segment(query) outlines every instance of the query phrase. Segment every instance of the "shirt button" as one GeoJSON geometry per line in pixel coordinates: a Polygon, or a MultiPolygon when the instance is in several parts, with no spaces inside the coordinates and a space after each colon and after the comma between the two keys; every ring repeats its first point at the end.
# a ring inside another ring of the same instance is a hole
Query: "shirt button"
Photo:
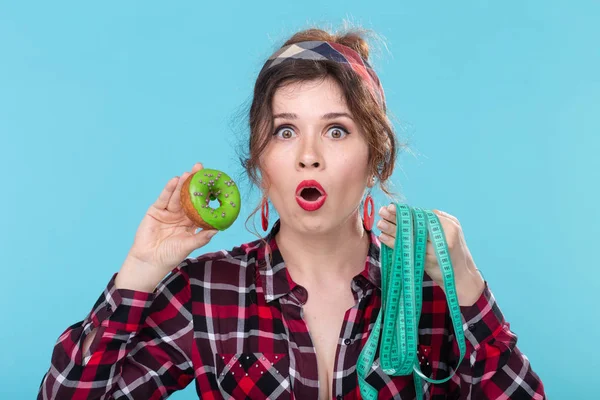
{"type": "Polygon", "coordinates": [[[112,306],[109,304],[106,305],[106,310],[109,312],[113,311],[112,310],[112,306]]]}
{"type": "Polygon", "coordinates": [[[468,328],[470,331],[474,331],[476,326],[474,325],[476,324],[469,324],[468,328]]]}
{"type": "Polygon", "coordinates": [[[342,400],[343,398],[343,396],[339,394],[336,396],[336,399],[338,400],[342,400]]]}
{"type": "Polygon", "coordinates": [[[344,341],[345,346],[346,345],[350,345],[352,342],[352,340],[348,338],[347,337],[344,341]]]}

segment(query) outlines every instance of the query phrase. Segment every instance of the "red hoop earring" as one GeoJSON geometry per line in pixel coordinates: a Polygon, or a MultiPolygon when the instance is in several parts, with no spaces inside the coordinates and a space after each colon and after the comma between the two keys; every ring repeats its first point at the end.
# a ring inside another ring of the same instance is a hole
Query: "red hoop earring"
{"type": "Polygon", "coordinates": [[[267,231],[268,227],[268,216],[269,212],[268,199],[264,197],[261,206],[261,217],[262,227],[264,231],[267,231]]]}
{"type": "Polygon", "coordinates": [[[374,219],[374,203],[372,198],[371,195],[367,195],[367,197],[365,198],[363,214],[363,219],[365,227],[368,231],[371,231],[373,225],[374,219]],[[369,215],[368,210],[368,209],[370,203],[371,211],[369,215]]]}

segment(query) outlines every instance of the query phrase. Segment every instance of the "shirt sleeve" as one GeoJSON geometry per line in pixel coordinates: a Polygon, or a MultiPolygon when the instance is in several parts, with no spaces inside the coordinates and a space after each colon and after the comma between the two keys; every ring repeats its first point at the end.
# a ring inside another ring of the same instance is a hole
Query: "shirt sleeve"
{"type": "Polygon", "coordinates": [[[77,399],[120,398],[160,399],[168,397],[170,393],[184,388],[193,378],[193,369],[190,357],[193,338],[193,320],[191,314],[191,292],[189,278],[183,270],[177,267],[159,284],[153,293],[115,288],[116,272],[86,318],[70,326],[59,337],[52,354],[50,368],[42,378],[37,399],[77,399]],[[88,351],[83,355],[82,348],[84,340],[94,328],[98,329],[88,351]]]}
{"type": "MultiPolygon", "coordinates": [[[[448,387],[460,392],[459,398],[488,399],[546,399],[543,385],[539,377],[532,369],[528,359],[517,346],[517,335],[510,330],[510,325],[505,319],[486,281],[483,293],[473,305],[460,307],[463,320],[463,328],[465,337],[466,353],[455,375],[452,379],[456,384],[448,387]]],[[[449,337],[452,342],[452,352],[449,363],[451,368],[457,364],[460,356],[459,348],[454,335],[449,337]]],[[[448,327],[452,333],[454,328],[448,327]]]]}

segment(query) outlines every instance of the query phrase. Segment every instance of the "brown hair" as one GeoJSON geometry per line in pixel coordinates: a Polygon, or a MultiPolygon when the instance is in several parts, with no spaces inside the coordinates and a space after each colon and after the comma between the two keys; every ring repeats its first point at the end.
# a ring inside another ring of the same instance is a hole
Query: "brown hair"
{"type": "MultiPolygon", "coordinates": [[[[348,106],[356,122],[362,129],[369,147],[369,172],[378,178],[380,188],[390,199],[395,201],[396,194],[390,191],[387,181],[392,174],[400,145],[392,125],[387,115],[387,107],[379,105],[372,96],[362,78],[351,69],[334,61],[326,60],[309,60],[297,59],[292,62],[285,62],[270,68],[257,77],[254,88],[253,95],[248,117],[250,136],[240,161],[249,179],[256,187],[261,188],[262,175],[260,158],[269,143],[274,126],[272,115],[272,100],[276,90],[290,84],[305,81],[321,80],[330,77],[334,78],[341,88],[348,106]]],[[[372,64],[369,60],[369,46],[364,36],[371,31],[354,27],[341,33],[331,33],[319,28],[311,28],[294,33],[281,47],[303,41],[328,41],[344,45],[357,51],[362,58],[372,64]]],[[[248,230],[248,222],[261,208],[260,202],[245,221],[248,230]]],[[[261,238],[256,229],[255,234],[261,238]]]]}

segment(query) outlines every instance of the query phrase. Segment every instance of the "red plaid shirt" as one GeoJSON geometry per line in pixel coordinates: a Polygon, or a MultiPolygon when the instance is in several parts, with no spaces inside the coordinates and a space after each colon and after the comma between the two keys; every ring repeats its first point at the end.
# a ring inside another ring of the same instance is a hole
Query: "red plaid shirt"
{"type": "MultiPolygon", "coordinates": [[[[69,327],[58,339],[52,355],[51,366],[41,382],[37,399],[103,399],[108,398],[161,399],[194,381],[197,393],[204,399],[318,399],[317,357],[300,310],[307,299],[307,290],[294,282],[285,267],[274,237],[279,229],[279,220],[266,238],[272,248],[273,264],[265,262],[265,247],[259,239],[227,251],[223,250],[184,260],[150,293],[115,288],[115,274],[85,319],[69,327]],[[82,355],[83,339],[97,326],[98,331],[87,353],[82,355]]],[[[461,307],[467,352],[454,377],[444,384],[433,385],[421,380],[426,399],[545,399],[544,388],[525,355],[516,347],[517,337],[509,328],[486,283],[484,292],[473,306],[461,307]]],[[[346,313],[336,350],[331,397],[335,399],[360,399],[356,369],[357,359],[380,310],[380,242],[372,231],[364,270],[352,280],[351,287],[356,303],[346,313]]],[[[423,307],[419,328],[418,358],[423,372],[434,379],[442,379],[456,368],[459,355],[445,296],[441,288],[425,275],[423,290],[423,307]]],[[[379,367],[377,355],[375,364],[365,379],[378,390],[380,399],[415,399],[413,376],[386,376],[379,367]]]]}

